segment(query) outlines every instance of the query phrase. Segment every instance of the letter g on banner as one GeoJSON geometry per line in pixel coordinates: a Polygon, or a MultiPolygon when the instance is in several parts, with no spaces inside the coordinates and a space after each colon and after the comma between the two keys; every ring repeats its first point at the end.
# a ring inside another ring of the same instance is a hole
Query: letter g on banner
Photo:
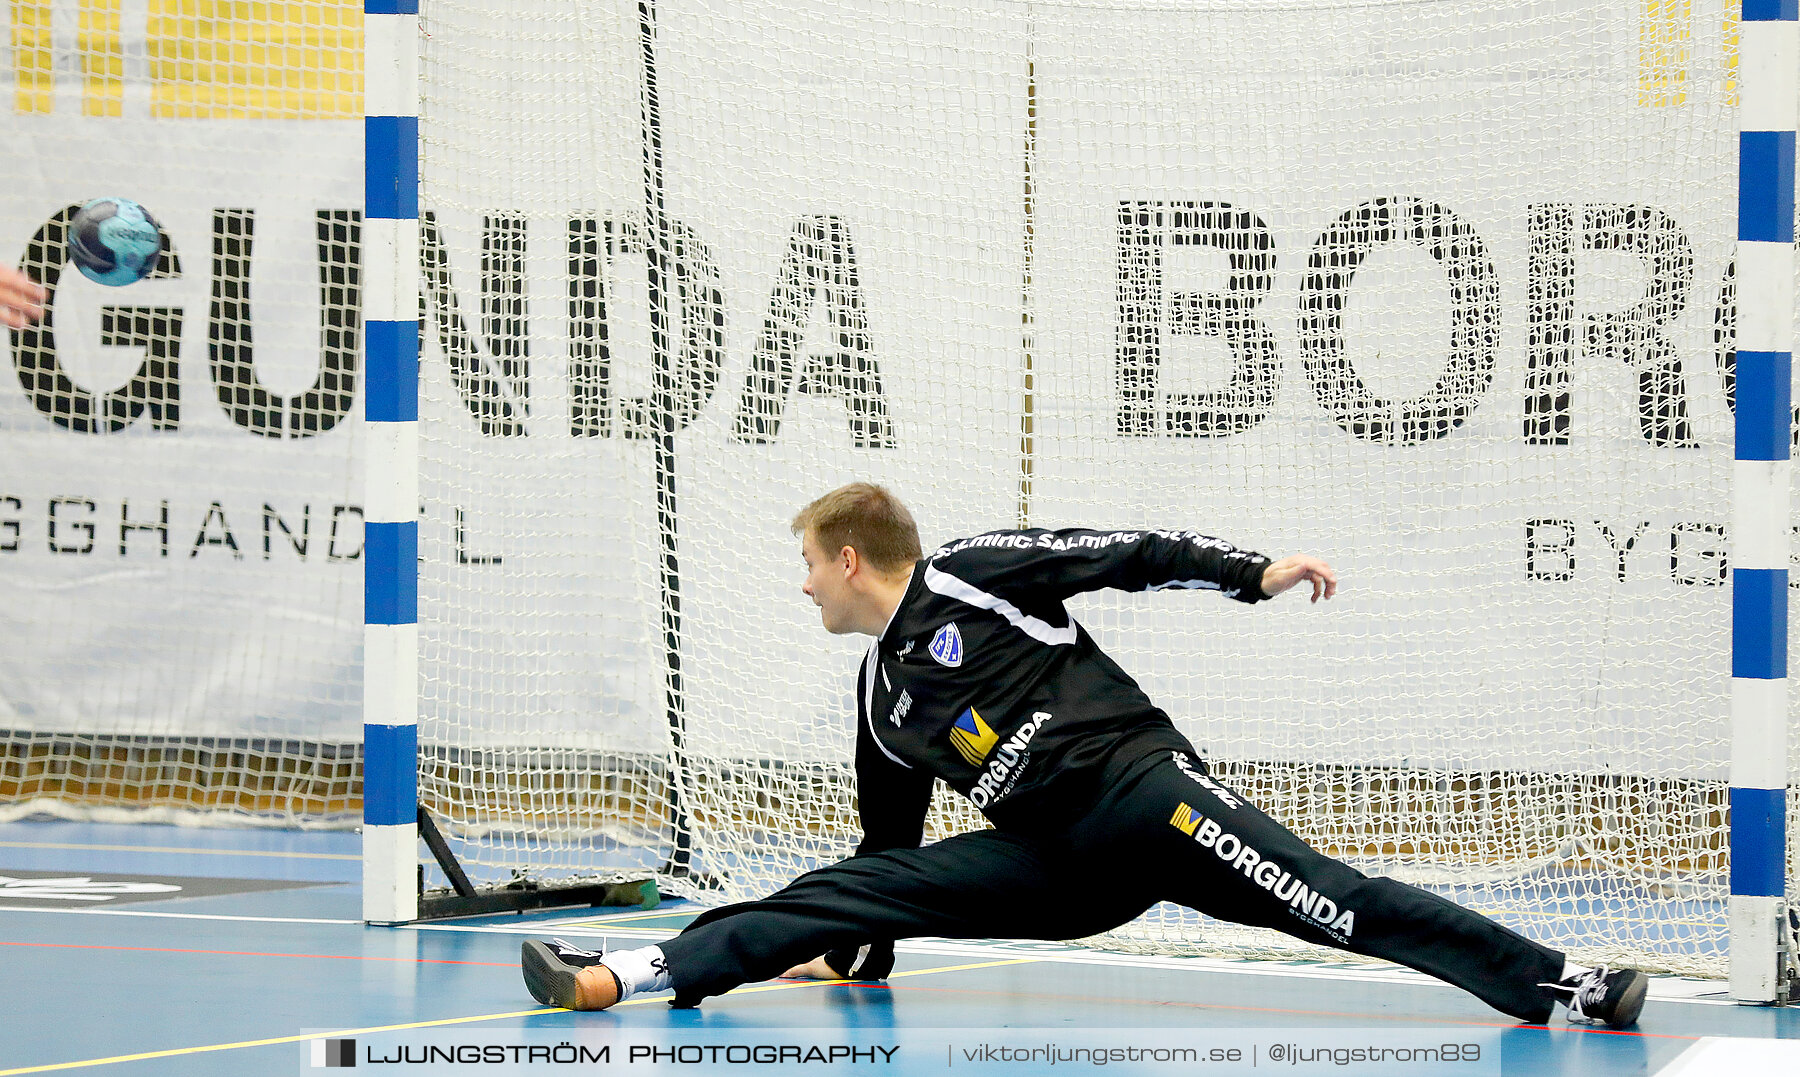
{"type": "MultiPolygon", "coordinates": [[[[184,311],[178,307],[135,307],[107,305],[102,307],[100,345],[111,347],[142,347],[145,358],[125,386],[102,394],[76,383],[58,358],[54,324],[56,291],[64,266],[68,224],[80,206],[71,203],[42,225],[29,243],[20,267],[30,269],[49,294],[42,322],[13,331],[15,370],[25,391],[39,412],[63,428],[82,433],[112,433],[122,430],[147,413],[154,430],[176,430],[179,426],[179,355],[184,311]]],[[[163,251],[149,279],[172,279],[182,274],[179,260],[165,232],[163,251]]]]}
{"type": "Polygon", "coordinates": [[[1375,442],[1414,444],[1446,436],[1468,418],[1491,382],[1500,335],[1500,295],[1494,266],[1483,241],[1467,223],[1443,206],[1404,196],[1367,201],[1340,216],[1318,239],[1311,251],[1301,290],[1300,341],[1304,370],[1320,403],[1340,427],[1359,438],[1375,442]],[[1348,359],[1343,332],[1343,314],[1357,270],[1377,245],[1403,240],[1428,252],[1445,270],[1451,299],[1452,327],[1449,358],[1431,389],[1417,398],[1396,401],[1376,397],[1348,359]]]}

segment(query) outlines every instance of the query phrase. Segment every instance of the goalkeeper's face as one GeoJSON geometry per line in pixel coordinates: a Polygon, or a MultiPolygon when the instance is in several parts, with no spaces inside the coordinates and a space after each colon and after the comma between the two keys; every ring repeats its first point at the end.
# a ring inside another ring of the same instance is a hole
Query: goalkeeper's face
{"type": "Polygon", "coordinates": [[[803,537],[802,552],[807,568],[807,573],[802,590],[820,608],[823,627],[836,635],[854,632],[852,609],[855,597],[847,577],[843,556],[834,556],[821,549],[813,535],[809,532],[803,537]]]}

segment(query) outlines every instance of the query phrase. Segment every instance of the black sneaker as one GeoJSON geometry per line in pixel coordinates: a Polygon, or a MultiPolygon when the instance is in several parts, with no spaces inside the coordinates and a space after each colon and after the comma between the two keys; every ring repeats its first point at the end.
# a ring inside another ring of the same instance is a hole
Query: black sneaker
{"type": "Polygon", "coordinates": [[[1636,1023],[1645,1002],[1649,978],[1636,970],[1611,970],[1602,966],[1552,984],[1541,985],[1552,991],[1567,1008],[1569,1021],[1605,1025],[1612,1028],[1623,1028],[1636,1023]]]}
{"type": "Polygon", "coordinates": [[[548,944],[534,940],[522,942],[521,963],[524,979],[529,991],[539,1003],[574,1010],[601,1010],[615,1004],[623,994],[622,986],[615,973],[602,964],[602,952],[582,949],[556,937],[548,944]],[[604,972],[603,976],[583,972],[597,967],[604,972]]]}

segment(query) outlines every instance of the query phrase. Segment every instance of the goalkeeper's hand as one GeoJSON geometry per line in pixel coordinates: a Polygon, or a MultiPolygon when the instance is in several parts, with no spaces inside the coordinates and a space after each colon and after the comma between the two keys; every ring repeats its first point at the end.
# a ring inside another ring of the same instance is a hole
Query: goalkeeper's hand
{"type": "Polygon", "coordinates": [[[800,965],[796,965],[782,974],[783,978],[794,979],[837,980],[849,978],[830,966],[825,956],[820,956],[800,965]]]}
{"type": "Polygon", "coordinates": [[[894,965],[894,950],[892,941],[877,941],[861,947],[847,947],[834,950],[803,964],[795,966],[782,975],[786,978],[875,981],[886,980],[894,965]]]}
{"type": "Polygon", "coordinates": [[[1321,598],[1330,599],[1336,594],[1338,580],[1335,571],[1322,559],[1305,555],[1294,555],[1272,562],[1265,567],[1261,583],[1261,589],[1265,597],[1274,597],[1304,581],[1310,581],[1312,585],[1311,602],[1318,602],[1321,598]]]}

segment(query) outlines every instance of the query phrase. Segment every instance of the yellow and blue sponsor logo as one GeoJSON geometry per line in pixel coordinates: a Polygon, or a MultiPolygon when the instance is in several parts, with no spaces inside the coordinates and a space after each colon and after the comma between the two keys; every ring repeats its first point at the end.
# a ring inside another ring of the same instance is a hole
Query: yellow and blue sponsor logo
{"type": "Polygon", "coordinates": [[[998,740],[997,734],[971,706],[954,722],[949,739],[961,756],[972,766],[979,766],[993,750],[998,740]]]}
{"type": "Polygon", "coordinates": [[[1185,802],[1180,802],[1177,806],[1170,820],[1170,824],[1189,836],[1193,836],[1203,817],[1185,802]]]}

